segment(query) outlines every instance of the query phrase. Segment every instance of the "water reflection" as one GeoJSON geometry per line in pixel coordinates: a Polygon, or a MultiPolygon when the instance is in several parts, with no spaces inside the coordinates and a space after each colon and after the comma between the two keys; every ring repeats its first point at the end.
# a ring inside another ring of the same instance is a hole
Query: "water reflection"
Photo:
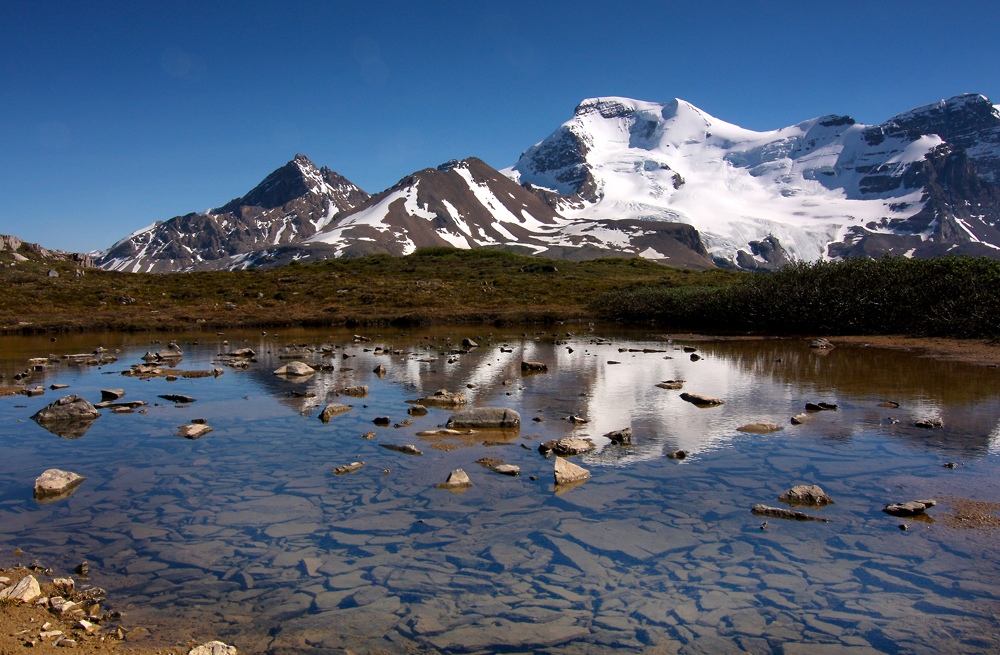
{"type": "MultiPolygon", "coordinates": [[[[948,496],[997,500],[995,446],[998,436],[996,370],[883,351],[839,348],[822,356],[799,341],[669,343],[656,335],[608,333],[568,336],[441,332],[371,335],[371,344],[329,331],[174,335],[189,369],[225,368],[221,377],[139,379],[118,375],[157,344],[128,334],[59,339],[57,353],[117,347],[117,365],[46,368],[32,375],[31,384],[66,383],[71,388],[36,398],[0,399],[0,560],[9,565],[13,547],[64,572],[87,558],[94,582],[109,589],[131,623],[146,625],[167,643],[185,636],[220,637],[250,652],[390,651],[756,652],[870,649],[864,652],[995,651],[998,551],[990,534],[919,523],[905,533],[881,510],[885,503],[937,496],[947,511],[948,496]],[[24,418],[65,392],[97,401],[102,387],[124,387],[128,398],[149,401],[147,414],[105,414],[81,439],[56,441],[24,418]],[[411,401],[443,389],[464,393],[471,406],[507,406],[522,414],[521,434],[417,437],[446,423],[450,410],[436,407],[401,428],[411,401]],[[749,510],[756,503],[770,504],[796,484],[819,484],[837,503],[822,511],[830,524],[771,521],[765,530],[749,510]],[[592,438],[598,449],[570,460],[592,471],[587,484],[555,494],[551,463],[536,451],[539,442],[567,436],[592,438]],[[36,506],[30,481],[52,466],[89,478],[71,497],[36,506]],[[315,352],[297,354],[308,365],[334,364],[302,381],[274,376],[287,343],[309,345],[315,352]],[[680,390],[656,387],[665,380],[684,380],[683,391],[721,397],[726,404],[705,411],[680,399],[680,390]],[[457,467],[469,473],[473,486],[456,495],[434,489],[457,467]],[[215,429],[197,441],[175,438],[176,427],[203,418],[215,429]],[[520,477],[503,476],[473,464],[483,456],[521,466],[520,477]],[[820,400],[839,405],[803,426],[788,419],[820,400]],[[738,426],[770,420],[786,428],[770,435],[740,433],[738,426]],[[258,353],[245,369],[218,355],[245,346],[258,353]],[[325,424],[315,417],[329,401],[354,406],[325,424]],[[601,435],[627,426],[633,429],[632,445],[612,445],[601,435]],[[168,392],[199,398],[190,408],[154,401],[168,392]],[[521,360],[545,362],[549,372],[522,377],[521,360]],[[384,444],[420,446],[421,458],[378,447],[384,444]],[[336,396],[339,389],[368,384],[368,397],[336,396]],[[921,418],[942,418],[944,429],[928,430],[913,426],[921,418]],[[366,466],[348,475],[331,475],[335,468],[357,460],[366,466]],[[693,362],[680,346],[694,345],[702,359],[693,362]],[[481,345],[464,352],[459,343],[468,335],[481,345]],[[682,461],[663,457],[680,448],[691,454],[682,461]],[[943,469],[946,460],[961,460],[965,467],[943,469]]],[[[19,370],[28,357],[57,348],[46,341],[8,339],[2,369],[19,370]]]]}

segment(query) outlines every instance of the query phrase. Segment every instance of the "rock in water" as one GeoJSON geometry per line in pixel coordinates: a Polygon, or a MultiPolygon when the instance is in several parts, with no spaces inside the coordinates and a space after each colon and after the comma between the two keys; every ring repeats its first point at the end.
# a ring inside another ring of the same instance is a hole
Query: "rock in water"
{"type": "Polygon", "coordinates": [[[833,411],[837,410],[839,406],[835,404],[823,402],[816,403],[810,402],[806,402],[805,409],[809,411],[833,411]]]}
{"type": "Polygon", "coordinates": [[[942,419],[938,418],[932,418],[928,419],[922,419],[915,422],[914,425],[916,427],[926,429],[939,429],[944,427],[942,419]]]}
{"type": "Polygon", "coordinates": [[[554,476],[556,485],[567,484],[586,480],[590,478],[590,472],[587,470],[566,460],[561,457],[556,457],[554,465],[554,476]]]}
{"type": "Polygon", "coordinates": [[[92,420],[100,417],[100,413],[93,405],[76,394],[72,394],[59,399],[51,403],[34,414],[30,418],[40,424],[45,422],[92,420]]]}
{"type": "Polygon", "coordinates": [[[393,451],[411,455],[422,456],[423,454],[417,447],[411,444],[404,445],[386,444],[379,444],[379,446],[393,451]]]}
{"type": "Polygon", "coordinates": [[[520,414],[512,409],[488,407],[489,408],[474,408],[462,410],[454,413],[449,419],[446,425],[448,429],[477,428],[485,429],[492,428],[519,428],[521,420],[520,414]]]}
{"type": "Polygon", "coordinates": [[[478,347],[478,343],[468,338],[464,338],[462,342],[462,348],[474,348],[478,347]]]}
{"type": "Polygon", "coordinates": [[[383,378],[386,374],[386,368],[383,364],[379,364],[373,369],[373,373],[380,378],[383,378]]]}
{"type": "Polygon", "coordinates": [[[463,394],[456,392],[450,392],[445,389],[437,390],[433,395],[424,398],[418,399],[418,403],[424,406],[445,407],[461,406],[467,404],[467,399],[463,394]]]}
{"type": "Polygon", "coordinates": [[[591,440],[577,437],[566,437],[559,440],[553,440],[540,444],[538,448],[539,452],[545,455],[552,453],[559,457],[566,457],[578,455],[595,449],[595,445],[591,440]]]}
{"type": "Polygon", "coordinates": [[[680,460],[686,459],[687,455],[688,455],[687,451],[683,450],[679,450],[675,451],[669,452],[665,456],[671,459],[680,460]]]}
{"type": "Polygon", "coordinates": [[[461,469],[455,469],[450,473],[446,482],[436,485],[436,488],[447,489],[468,488],[473,486],[473,485],[468,475],[461,469]]]}
{"type": "Polygon", "coordinates": [[[412,416],[422,416],[428,413],[426,408],[423,405],[415,404],[408,408],[407,413],[412,416]]]}
{"type": "Polygon", "coordinates": [[[188,655],[237,655],[237,651],[236,647],[227,645],[219,641],[211,641],[196,647],[189,651],[188,655]]]}
{"type": "Polygon", "coordinates": [[[725,401],[721,399],[697,394],[686,393],[680,394],[681,399],[701,407],[709,407],[724,404],[725,401]]]}
{"type": "Polygon", "coordinates": [[[791,520],[829,522],[828,519],[817,517],[801,512],[780,508],[772,507],[762,504],[757,504],[750,510],[754,515],[791,520]]]}
{"type": "Polygon", "coordinates": [[[528,373],[547,372],[548,369],[545,363],[534,361],[522,361],[520,366],[522,373],[528,373]]]}
{"type": "Polygon", "coordinates": [[[337,403],[329,403],[322,411],[319,415],[319,418],[322,422],[327,423],[334,417],[338,416],[351,410],[352,407],[337,403]]]}
{"type": "Polygon", "coordinates": [[[782,430],[783,428],[772,422],[762,421],[745,425],[737,428],[738,431],[757,434],[766,434],[782,430]]]}
{"type": "Polygon", "coordinates": [[[798,505],[821,505],[834,504],[834,501],[817,485],[799,485],[794,487],[778,498],[778,500],[785,503],[793,506],[798,505]]]}
{"type": "Polygon", "coordinates": [[[26,603],[34,600],[41,596],[41,590],[39,584],[34,576],[28,575],[23,578],[15,585],[6,588],[0,591],[0,600],[7,599],[14,600],[26,603]]]}
{"type": "Polygon", "coordinates": [[[86,478],[75,473],[56,469],[48,469],[37,478],[34,485],[34,495],[37,500],[58,500],[69,496],[86,478]]]}
{"type": "Polygon", "coordinates": [[[800,425],[808,423],[816,420],[816,418],[806,413],[801,413],[796,415],[791,418],[791,423],[794,425],[800,425]]]}
{"type": "Polygon", "coordinates": [[[165,394],[163,395],[159,395],[158,397],[166,400],[173,403],[178,404],[189,404],[197,401],[195,398],[186,395],[180,394],[165,394]]]}
{"type": "Polygon", "coordinates": [[[167,347],[155,353],[155,359],[179,359],[183,357],[183,350],[174,342],[170,342],[167,347]]]}
{"type": "Polygon", "coordinates": [[[355,472],[359,470],[364,467],[364,462],[352,462],[352,463],[340,466],[334,469],[333,474],[338,475],[343,475],[355,472]]]}
{"type": "Polygon", "coordinates": [[[497,473],[514,477],[518,476],[520,473],[520,469],[518,466],[510,464],[497,464],[489,469],[497,473]]]}
{"type": "Polygon", "coordinates": [[[274,371],[274,375],[282,375],[292,377],[302,377],[314,374],[316,370],[302,362],[294,361],[274,371]]]}
{"type": "Polygon", "coordinates": [[[604,434],[603,436],[607,438],[613,443],[624,445],[627,444],[631,444],[632,430],[631,426],[623,429],[604,434]]]}
{"type": "Polygon", "coordinates": [[[818,349],[832,349],[834,346],[828,339],[824,338],[819,338],[814,340],[810,343],[810,347],[818,349]]]}
{"type": "Polygon", "coordinates": [[[119,400],[124,397],[125,393],[123,389],[101,389],[102,401],[112,401],[119,400]]]}
{"type": "Polygon", "coordinates": [[[193,440],[197,439],[213,430],[213,428],[205,424],[189,424],[179,426],[177,436],[184,437],[193,440]]]}
{"type": "Polygon", "coordinates": [[[684,381],[674,380],[668,380],[654,385],[659,388],[671,390],[679,390],[683,388],[684,381]]]}
{"type": "Polygon", "coordinates": [[[349,396],[356,397],[368,397],[369,389],[368,385],[359,385],[357,386],[347,387],[339,390],[338,393],[349,396]]]}
{"type": "Polygon", "coordinates": [[[897,503],[887,504],[883,510],[886,513],[896,516],[915,516],[923,513],[928,509],[936,505],[936,500],[920,500],[918,501],[911,501],[903,503],[897,503]]]}

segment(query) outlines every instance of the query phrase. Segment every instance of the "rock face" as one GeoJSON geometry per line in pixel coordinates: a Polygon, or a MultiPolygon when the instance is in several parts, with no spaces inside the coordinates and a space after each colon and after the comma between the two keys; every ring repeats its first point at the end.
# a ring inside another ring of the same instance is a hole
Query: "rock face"
{"type": "Polygon", "coordinates": [[[519,428],[521,423],[520,413],[510,409],[489,407],[487,408],[472,408],[454,412],[445,426],[450,429],[477,428],[481,429],[500,428],[508,429],[519,428]]]}
{"type": "Polygon", "coordinates": [[[323,409],[319,415],[319,419],[324,423],[328,423],[333,418],[351,410],[350,406],[337,403],[330,403],[323,409]]]}
{"type": "Polygon", "coordinates": [[[6,588],[0,591],[0,600],[8,599],[25,603],[33,601],[41,596],[41,591],[40,586],[34,576],[28,575],[23,578],[15,585],[6,588]]]}
{"type": "Polygon", "coordinates": [[[818,485],[799,485],[794,487],[778,498],[778,500],[792,506],[799,505],[821,506],[835,503],[818,485]]]}
{"type": "Polygon", "coordinates": [[[594,450],[596,446],[591,440],[575,437],[566,437],[559,440],[553,440],[540,444],[538,448],[539,452],[546,455],[553,454],[559,457],[566,457],[579,455],[594,450]]]}
{"type": "Polygon", "coordinates": [[[739,430],[738,431],[757,434],[766,434],[782,430],[782,427],[772,422],[764,421],[747,424],[736,429],[739,430]]]}
{"type": "Polygon", "coordinates": [[[709,407],[724,404],[724,400],[718,398],[697,394],[693,394],[685,392],[680,395],[681,399],[701,407],[709,407]]]}
{"type": "Polygon", "coordinates": [[[311,375],[315,373],[315,369],[301,362],[294,361],[274,371],[275,376],[276,375],[291,377],[303,377],[311,375]]]}
{"type": "Polygon", "coordinates": [[[925,513],[925,510],[935,506],[937,504],[935,500],[921,500],[917,501],[911,501],[903,503],[897,503],[887,504],[883,510],[886,513],[896,516],[914,516],[925,513]]]}
{"type": "Polygon", "coordinates": [[[433,395],[417,400],[418,403],[426,407],[457,407],[467,404],[467,399],[465,395],[457,392],[450,392],[445,389],[437,390],[433,395]]]}
{"type": "Polygon", "coordinates": [[[86,478],[75,473],[56,469],[48,469],[37,478],[34,484],[34,495],[36,499],[61,499],[69,496],[86,478]]]}
{"type": "Polygon", "coordinates": [[[454,469],[449,475],[446,482],[436,485],[437,488],[446,489],[468,488],[473,486],[473,485],[469,477],[463,469],[454,469]]]}
{"type": "Polygon", "coordinates": [[[554,465],[554,477],[556,485],[563,485],[586,480],[590,478],[590,472],[586,469],[570,462],[560,457],[556,457],[554,465]]]}
{"type": "Polygon", "coordinates": [[[828,519],[817,517],[801,512],[780,508],[772,507],[762,504],[757,504],[750,510],[754,515],[780,519],[804,521],[812,521],[829,522],[828,519]]]}

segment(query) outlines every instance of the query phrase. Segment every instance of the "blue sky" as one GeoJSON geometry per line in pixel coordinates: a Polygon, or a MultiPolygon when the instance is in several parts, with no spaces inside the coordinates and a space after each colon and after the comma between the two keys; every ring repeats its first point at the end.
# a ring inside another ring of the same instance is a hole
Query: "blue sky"
{"type": "Polygon", "coordinates": [[[0,232],[71,252],[99,249],[154,221],[219,205],[239,196],[300,151],[374,194],[417,170],[454,158],[477,156],[499,169],[513,164],[523,150],[551,133],[583,98],[614,95],[653,101],[682,97],[719,118],[754,130],[774,129],[827,113],[850,114],[860,122],[877,123],[912,107],[966,92],[983,93],[1000,104],[1000,12],[994,2],[651,2],[299,2],[99,2],[7,0],[0,9],[4,29],[0,57],[0,232]]]}

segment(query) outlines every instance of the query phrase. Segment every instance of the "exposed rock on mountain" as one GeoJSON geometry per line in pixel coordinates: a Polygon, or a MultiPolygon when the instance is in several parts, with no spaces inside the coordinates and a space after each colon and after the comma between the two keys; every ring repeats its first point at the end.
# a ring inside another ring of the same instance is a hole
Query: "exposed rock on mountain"
{"type": "Polygon", "coordinates": [[[8,235],[0,235],[0,253],[12,253],[14,261],[28,261],[29,259],[73,262],[77,265],[84,268],[93,268],[95,265],[90,255],[82,253],[70,253],[59,250],[51,251],[37,244],[25,242],[16,237],[8,235]]]}
{"type": "Polygon", "coordinates": [[[156,223],[119,241],[97,260],[101,268],[134,272],[163,272],[204,269],[231,268],[239,263],[238,257],[262,248],[301,242],[332,222],[341,213],[365,202],[370,196],[345,178],[326,168],[318,168],[302,154],[269,175],[249,193],[207,213],[193,213],[156,223]]]}

